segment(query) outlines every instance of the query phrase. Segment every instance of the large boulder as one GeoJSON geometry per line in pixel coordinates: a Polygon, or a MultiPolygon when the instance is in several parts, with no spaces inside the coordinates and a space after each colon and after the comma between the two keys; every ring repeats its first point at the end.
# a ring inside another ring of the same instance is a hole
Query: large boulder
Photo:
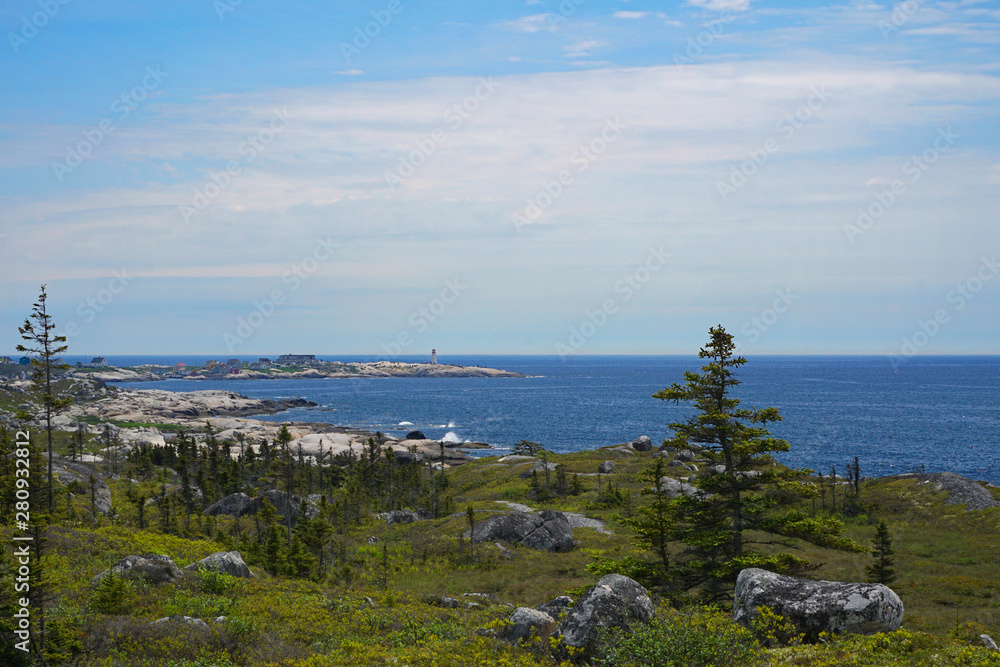
{"type": "Polygon", "coordinates": [[[240,516],[255,515],[261,510],[265,499],[276,508],[279,518],[279,522],[285,524],[289,522],[295,523],[298,519],[301,500],[306,500],[306,510],[308,518],[315,518],[319,512],[320,494],[312,494],[304,497],[300,497],[295,495],[289,496],[286,492],[275,489],[271,489],[251,500],[242,511],[240,516]]]}
{"type": "Polygon", "coordinates": [[[415,511],[409,510],[392,510],[385,514],[386,524],[408,524],[416,521],[432,519],[433,515],[425,509],[419,509],[415,511]]]}
{"type": "Polygon", "coordinates": [[[667,476],[663,476],[660,481],[660,490],[666,495],[671,498],[675,498],[680,496],[695,497],[703,495],[702,491],[696,487],[686,482],[667,476]]]}
{"type": "Polygon", "coordinates": [[[107,570],[95,576],[92,580],[92,584],[97,584],[110,573],[126,578],[141,579],[153,584],[173,583],[183,575],[181,571],[170,557],[163,555],[150,555],[144,556],[132,555],[124,558],[107,570]]]}
{"type": "Polygon", "coordinates": [[[202,569],[214,571],[227,575],[236,577],[249,578],[254,576],[238,551],[231,551],[229,552],[216,552],[197,562],[187,566],[185,570],[200,570],[202,569]]]}
{"type": "Polygon", "coordinates": [[[598,472],[602,474],[608,474],[614,471],[615,465],[613,461],[609,460],[605,460],[599,465],[598,472]]]}
{"type": "Polygon", "coordinates": [[[213,503],[206,508],[203,513],[206,515],[217,515],[240,516],[253,503],[253,499],[241,492],[238,492],[227,496],[213,503]]]}
{"type": "Polygon", "coordinates": [[[516,512],[491,517],[476,525],[471,535],[473,542],[494,541],[499,540],[522,545],[535,549],[558,552],[567,552],[573,549],[572,528],[564,513],[548,510],[543,510],[537,513],[516,512]]]}
{"type": "Polygon", "coordinates": [[[559,642],[566,646],[587,651],[592,650],[601,633],[606,629],[623,627],[636,622],[649,623],[655,614],[654,606],[645,588],[631,578],[616,574],[608,574],[601,578],[597,584],[589,589],[568,612],[558,629],[559,642]]]}
{"type": "Polygon", "coordinates": [[[97,472],[92,465],[54,456],[53,461],[53,476],[62,484],[66,486],[76,483],[84,487],[83,495],[90,499],[91,493],[91,478],[93,478],[93,493],[94,509],[100,514],[105,515],[112,509],[112,494],[101,473],[97,472]]]}
{"type": "Polygon", "coordinates": [[[557,620],[563,612],[567,610],[573,605],[573,601],[571,597],[563,595],[536,606],[535,609],[546,613],[557,620]]]}
{"type": "Polygon", "coordinates": [[[652,450],[652,443],[650,437],[646,435],[643,435],[638,437],[632,444],[633,449],[644,452],[652,450]]]}
{"type": "Polygon", "coordinates": [[[427,439],[425,435],[421,431],[417,430],[409,431],[404,438],[404,440],[423,440],[427,439]]]}
{"type": "Polygon", "coordinates": [[[500,638],[506,641],[514,643],[529,640],[536,637],[546,641],[556,624],[552,616],[542,611],[524,607],[519,607],[512,613],[500,634],[500,638]]]}
{"type": "Polygon", "coordinates": [[[821,632],[863,634],[896,631],[902,623],[904,609],[902,601],[892,590],[882,584],[851,583],[809,580],[777,574],[757,568],[748,568],[739,573],[734,594],[733,617],[737,623],[750,627],[760,608],[768,607],[775,613],[784,617],[795,626],[798,632],[805,635],[807,641],[815,641],[821,632]]]}

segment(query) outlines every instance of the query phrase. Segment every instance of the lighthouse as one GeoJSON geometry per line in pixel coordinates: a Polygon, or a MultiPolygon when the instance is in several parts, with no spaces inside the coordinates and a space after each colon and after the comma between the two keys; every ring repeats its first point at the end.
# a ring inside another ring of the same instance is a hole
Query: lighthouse
{"type": "Polygon", "coordinates": [[[430,363],[433,365],[437,365],[437,358],[436,349],[432,349],[431,355],[431,359],[430,363]]]}

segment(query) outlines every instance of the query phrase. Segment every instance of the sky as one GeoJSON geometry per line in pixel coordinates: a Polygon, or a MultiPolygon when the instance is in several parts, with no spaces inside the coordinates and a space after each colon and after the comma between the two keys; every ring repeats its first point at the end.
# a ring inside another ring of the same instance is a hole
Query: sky
{"type": "Polygon", "coordinates": [[[710,326],[725,325],[744,354],[874,354],[903,359],[932,354],[996,354],[1000,304],[1000,2],[979,0],[902,2],[555,0],[288,2],[181,0],[114,3],[97,0],[0,0],[0,353],[11,353],[43,283],[57,332],[67,336],[70,354],[367,355],[468,354],[691,354],[706,343],[710,326]]]}

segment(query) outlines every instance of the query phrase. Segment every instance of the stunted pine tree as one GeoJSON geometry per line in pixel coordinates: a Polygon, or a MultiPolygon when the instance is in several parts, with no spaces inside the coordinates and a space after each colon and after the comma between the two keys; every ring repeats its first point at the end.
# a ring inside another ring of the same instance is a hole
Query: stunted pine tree
{"type": "Polygon", "coordinates": [[[865,549],[840,535],[843,523],[831,517],[811,518],[794,506],[815,492],[813,486],[803,482],[807,471],[786,468],[776,464],[773,454],[789,451],[790,443],[772,436],[765,425],[782,419],[776,408],[744,409],[731,393],[740,383],[734,373],[747,359],[734,356],[733,337],[720,325],[710,329],[709,345],[699,351],[699,358],[708,360],[701,373],[684,372],[685,385],[675,384],[654,394],[654,398],[693,405],[698,412],[687,421],[669,424],[675,435],[663,444],[694,452],[696,456],[707,460],[693,484],[698,491],[673,499],[674,508],[664,516],[676,517],[669,529],[671,540],[682,546],[670,561],[669,571],[681,590],[695,590],[700,597],[715,599],[728,595],[741,569],[757,567],[781,573],[802,572],[813,568],[807,559],[772,547],[794,548],[799,540],[821,546],[857,552],[865,549]]]}
{"type": "Polygon", "coordinates": [[[883,520],[879,525],[872,543],[872,564],[865,568],[868,583],[877,583],[887,585],[893,582],[896,577],[894,565],[894,551],[892,547],[892,540],[886,524],[883,520]]]}
{"type": "Polygon", "coordinates": [[[58,357],[69,348],[59,343],[66,343],[66,336],[53,335],[55,327],[47,309],[47,300],[46,285],[42,285],[38,301],[33,304],[32,312],[19,329],[20,337],[30,345],[17,344],[16,348],[18,352],[24,352],[36,355],[31,361],[32,369],[32,380],[40,396],[44,411],[44,419],[46,427],[48,460],[47,483],[48,513],[52,513],[54,509],[53,491],[52,428],[52,418],[71,403],[71,399],[57,396],[53,389],[53,376],[55,371],[67,369],[68,365],[60,363],[58,357]]]}

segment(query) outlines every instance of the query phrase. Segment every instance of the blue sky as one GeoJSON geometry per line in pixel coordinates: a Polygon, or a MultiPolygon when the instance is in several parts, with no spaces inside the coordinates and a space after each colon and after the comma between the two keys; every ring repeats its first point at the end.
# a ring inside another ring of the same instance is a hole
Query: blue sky
{"type": "Polygon", "coordinates": [[[327,354],[518,353],[551,354],[694,353],[715,323],[725,324],[747,354],[996,354],[1000,287],[1000,123],[1000,3],[975,1],[841,2],[531,0],[451,3],[407,0],[332,3],[214,0],[133,3],[11,0],[0,5],[0,349],[12,350],[41,283],[48,284],[51,311],[73,354],[327,354]]]}

